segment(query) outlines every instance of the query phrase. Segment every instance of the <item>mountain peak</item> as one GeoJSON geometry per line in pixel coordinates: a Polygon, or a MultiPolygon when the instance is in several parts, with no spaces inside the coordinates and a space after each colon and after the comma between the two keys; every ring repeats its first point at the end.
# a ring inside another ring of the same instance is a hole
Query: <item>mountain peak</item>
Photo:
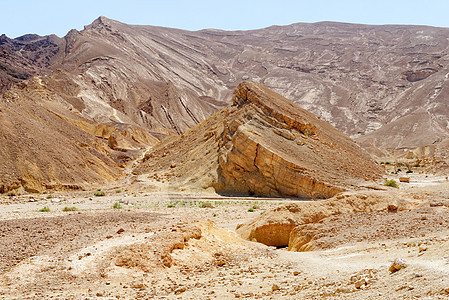
{"type": "Polygon", "coordinates": [[[96,28],[110,25],[110,24],[112,20],[108,18],[103,16],[100,16],[96,19],[90,24],[86,26],[84,26],[84,30],[96,28]]]}

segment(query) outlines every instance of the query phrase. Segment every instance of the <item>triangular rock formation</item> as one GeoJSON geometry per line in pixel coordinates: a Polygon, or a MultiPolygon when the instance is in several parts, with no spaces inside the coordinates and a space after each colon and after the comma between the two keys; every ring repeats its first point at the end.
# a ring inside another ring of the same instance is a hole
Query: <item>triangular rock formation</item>
{"type": "Polygon", "coordinates": [[[240,84],[234,92],[233,103],[208,119],[176,138],[168,139],[146,155],[144,163],[134,171],[136,175],[150,174],[150,178],[172,184],[172,187],[181,189],[214,187],[218,192],[253,194],[267,196],[283,196],[327,198],[363,181],[374,179],[382,174],[382,170],[373,162],[367,153],[348,137],[314,115],[298,107],[282,96],[257,83],[244,82],[240,84]]]}

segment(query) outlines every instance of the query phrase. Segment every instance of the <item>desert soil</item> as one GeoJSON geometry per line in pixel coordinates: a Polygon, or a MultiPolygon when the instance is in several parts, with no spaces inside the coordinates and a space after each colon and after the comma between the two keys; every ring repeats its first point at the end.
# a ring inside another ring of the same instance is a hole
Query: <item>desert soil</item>
{"type": "MultiPolygon", "coordinates": [[[[315,243],[320,250],[308,252],[291,252],[240,239],[233,231],[237,224],[246,222],[275,207],[295,199],[226,197],[214,194],[179,195],[117,191],[118,187],[103,187],[107,195],[95,198],[94,191],[73,192],[9,197],[0,196],[0,299],[224,299],[243,298],[258,299],[449,299],[449,183],[442,178],[415,174],[409,184],[401,183],[398,193],[420,203],[416,209],[400,212],[359,213],[348,215],[335,215],[314,224],[305,225],[304,229],[316,237],[315,243]],[[392,274],[388,269],[396,258],[402,258],[408,266],[392,274]],[[66,207],[76,207],[77,211],[62,211],[66,207]],[[113,208],[114,203],[120,203],[121,209],[113,208]],[[45,206],[51,211],[39,212],[45,206]]],[[[377,193],[392,193],[392,188],[385,188],[377,193]]]]}

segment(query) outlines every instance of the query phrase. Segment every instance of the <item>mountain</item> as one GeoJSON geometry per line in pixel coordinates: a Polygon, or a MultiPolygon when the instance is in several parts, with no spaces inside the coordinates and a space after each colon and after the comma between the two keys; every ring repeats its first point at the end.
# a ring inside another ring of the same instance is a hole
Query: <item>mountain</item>
{"type": "Polygon", "coordinates": [[[15,39],[10,39],[4,34],[0,36],[0,92],[7,90],[13,83],[22,81],[36,75],[42,75],[49,71],[49,67],[55,55],[59,52],[61,39],[54,35],[42,37],[37,35],[28,34],[15,39]]]}
{"type": "Polygon", "coordinates": [[[161,133],[181,133],[209,116],[230,102],[233,90],[243,80],[258,81],[293,101],[369,147],[391,150],[398,148],[412,148],[434,144],[449,136],[447,96],[449,29],[420,26],[401,26],[397,25],[375,26],[327,22],[274,26],[260,30],[240,31],[203,30],[194,32],[150,26],[127,25],[101,16],[82,31],[71,30],[60,44],[58,53],[48,67],[53,70],[61,69],[72,75],[71,81],[79,87],[77,93],[69,96],[77,99],[78,111],[98,121],[110,120],[137,124],[161,133]]]}
{"type": "Polygon", "coordinates": [[[140,176],[141,182],[150,177],[149,185],[156,185],[161,180],[175,190],[199,190],[211,188],[221,193],[241,193],[253,195],[328,198],[353,186],[360,186],[366,181],[380,178],[384,171],[356,143],[329,124],[319,119],[314,115],[296,106],[290,101],[260,84],[243,81],[236,89],[233,98],[233,103],[176,138],[166,139],[144,156],[144,162],[137,167],[133,173],[140,176]]]}
{"type": "Polygon", "coordinates": [[[2,150],[0,159],[7,161],[1,171],[3,191],[20,187],[39,191],[49,187],[82,186],[87,183],[98,184],[115,180],[125,174],[130,162],[167,135],[182,134],[232,102],[232,92],[240,82],[247,80],[259,82],[331,124],[356,140],[373,154],[385,155],[394,150],[406,151],[419,147],[437,147],[447,145],[443,141],[449,137],[448,64],[449,29],[420,26],[374,26],[327,22],[270,27],[258,30],[242,31],[201,30],[196,32],[151,26],[128,25],[101,16],[81,31],[71,30],[65,37],[28,35],[14,39],[1,35],[0,40],[0,117],[2,150]],[[47,163],[39,160],[46,155],[50,139],[55,147],[47,163]],[[81,162],[75,163],[67,154],[77,157],[81,162]]]}

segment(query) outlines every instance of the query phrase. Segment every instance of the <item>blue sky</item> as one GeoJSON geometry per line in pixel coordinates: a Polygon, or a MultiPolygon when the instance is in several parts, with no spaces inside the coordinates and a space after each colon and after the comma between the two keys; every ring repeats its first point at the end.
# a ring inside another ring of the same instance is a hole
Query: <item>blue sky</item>
{"type": "Polygon", "coordinates": [[[216,28],[228,30],[263,28],[272,25],[283,25],[300,22],[335,21],[368,24],[411,24],[449,27],[449,0],[397,0],[309,0],[305,1],[301,0],[248,1],[225,0],[219,1],[207,0],[146,0],[97,0],[80,0],[76,1],[52,0],[3,0],[0,9],[0,34],[4,33],[10,37],[15,37],[28,33],[36,33],[42,35],[54,33],[62,37],[72,28],[80,30],[100,15],[131,24],[152,25],[195,30],[207,28],[216,28]]]}

